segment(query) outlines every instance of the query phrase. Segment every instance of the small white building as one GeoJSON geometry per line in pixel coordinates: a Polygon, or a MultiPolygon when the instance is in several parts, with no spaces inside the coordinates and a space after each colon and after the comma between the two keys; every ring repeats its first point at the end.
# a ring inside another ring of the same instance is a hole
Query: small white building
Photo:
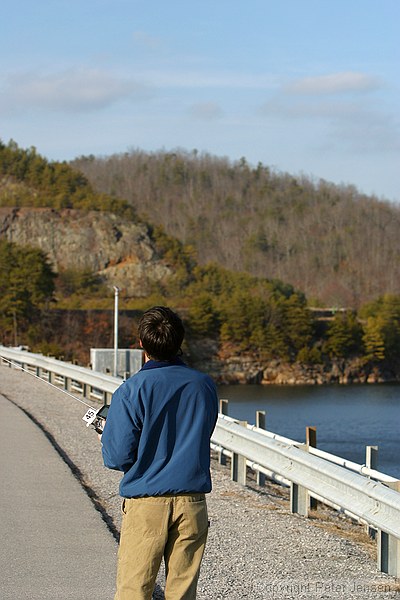
{"type": "MultiPolygon", "coordinates": [[[[141,349],[118,349],[117,354],[117,376],[126,379],[138,371],[139,371],[143,364],[144,354],[141,349]]],[[[114,349],[110,348],[90,348],[90,362],[92,370],[103,373],[113,374],[114,364],[114,349]]]]}

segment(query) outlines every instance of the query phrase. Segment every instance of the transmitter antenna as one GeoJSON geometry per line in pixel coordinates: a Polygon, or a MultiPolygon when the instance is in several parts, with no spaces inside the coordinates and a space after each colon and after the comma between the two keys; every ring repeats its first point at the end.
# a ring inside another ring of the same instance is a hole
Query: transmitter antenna
{"type": "Polygon", "coordinates": [[[104,405],[97,409],[91,406],[91,405],[67,391],[42,378],[23,367],[21,365],[3,357],[2,360],[19,370],[24,372],[64,394],[89,408],[82,419],[86,424],[88,428],[91,424],[100,435],[103,431],[103,430],[108,410],[108,405],[104,405]]]}
{"type": "Polygon", "coordinates": [[[21,370],[26,373],[48,385],[52,387],[60,392],[65,394],[84,405],[90,408],[94,408],[84,401],[67,391],[42,378],[28,370],[23,367],[19,364],[2,357],[2,360],[6,362],[11,366],[15,367],[16,369],[21,370]]]}

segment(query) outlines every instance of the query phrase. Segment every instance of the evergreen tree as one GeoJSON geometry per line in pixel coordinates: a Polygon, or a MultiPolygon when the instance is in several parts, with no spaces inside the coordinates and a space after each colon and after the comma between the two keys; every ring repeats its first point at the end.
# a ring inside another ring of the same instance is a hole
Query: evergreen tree
{"type": "Polygon", "coordinates": [[[398,360],[400,353],[400,297],[393,295],[385,295],[382,302],[380,315],[383,322],[382,330],[385,342],[385,357],[389,360],[398,360]]]}
{"type": "Polygon", "coordinates": [[[208,292],[202,292],[192,300],[189,310],[188,318],[191,330],[195,335],[215,337],[218,338],[219,334],[219,316],[218,312],[215,308],[213,298],[208,292]]]}
{"type": "Polygon", "coordinates": [[[329,325],[327,331],[327,340],[324,349],[331,357],[343,358],[347,358],[358,353],[362,350],[362,336],[363,332],[362,327],[356,317],[355,313],[351,312],[337,314],[329,325]]]}
{"type": "Polygon", "coordinates": [[[369,361],[383,361],[385,358],[385,342],[383,328],[385,327],[382,319],[378,317],[368,317],[366,324],[364,326],[364,331],[363,340],[365,348],[365,358],[369,361]]]}
{"type": "Polygon", "coordinates": [[[20,148],[12,139],[7,145],[0,141],[0,174],[3,180],[0,190],[0,206],[23,206],[65,208],[75,208],[87,210],[104,210],[111,211],[130,219],[136,219],[135,209],[125,200],[120,200],[110,195],[94,192],[86,177],[80,172],[75,170],[65,162],[50,162],[36,153],[35,147],[25,150],[20,148]]]}
{"type": "Polygon", "coordinates": [[[296,353],[302,348],[306,347],[310,344],[313,334],[313,322],[311,314],[309,310],[307,310],[305,297],[297,293],[294,293],[284,300],[284,309],[285,327],[288,343],[291,349],[296,353]]]}
{"type": "Polygon", "coordinates": [[[366,358],[369,360],[381,360],[398,361],[400,354],[400,296],[387,294],[373,302],[366,305],[361,309],[360,314],[366,321],[364,328],[364,334],[363,338],[366,351],[366,358]]]}
{"type": "Polygon", "coordinates": [[[45,256],[40,250],[27,247],[21,247],[0,239],[0,321],[4,343],[18,343],[20,331],[26,331],[28,326],[34,322],[40,308],[51,299],[54,289],[54,274],[45,256]]]}

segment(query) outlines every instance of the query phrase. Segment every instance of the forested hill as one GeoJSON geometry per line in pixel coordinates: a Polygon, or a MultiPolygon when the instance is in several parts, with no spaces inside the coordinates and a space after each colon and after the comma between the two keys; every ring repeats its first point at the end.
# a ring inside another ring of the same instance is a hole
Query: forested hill
{"type": "Polygon", "coordinates": [[[360,194],[353,186],[339,186],[323,181],[276,172],[261,164],[254,168],[243,159],[236,163],[209,155],[179,151],[173,153],[161,152],[149,154],[140,150],[106,157],[82,157],[72,162],[73,166],[84,174],[96,190],[127,200],[139,214],[144,215],[150,222],[163,225],[167,233],[195,246],[199,262],[215,261],[227,268],[269,278],[277,278],[290,283],[305,292],[308,299],[334,306],[357,306],[386,293],[400,294],[400,208],[393,204],[360,194]]]}
{"type": "MultiPolygon", "coordinates": [[[[73,356],[91,344],[101,348],[111,345],[106,315],[70,315],[71,309],[88,310],[110,307],[113,285],[121,286],[121,308],[142,310],[155,304],[167,304],[183,312],[187,327],[188,353],[221,381],[247,381],[323,383],[329,381],[377,381],[400,380],[400,295],[387,292],[398,292],[398,209],[375,199],[359,197],[355,191],[276,174],[261,166],[253,170],[243,161],[237,165],[209,157],[135,154],[107,159],[80,159],[73,168],[66,163],[48,162],[33,149],[23,150],[13,142],[0,143],[0,341],[4,344],[27,344],[35,351],[43,351],[43,342],[52,345],[51,353],[73,356]],[[292,281],[332,304],[357,302],[373,296],[374,302],[364,303],[359,311],[339,310],[326,321],[308,309],[306,296],[287,282],[275,278],[286,270],[292,281]],[[160,221],[197,246],[197,252],[163,230],[137,218],[134,203],[149,222],[160,221]],[[227,270],[214,260],[261,271],[264,267],[267,278],[227,270]],[[95,191],[106,176],[122,189],[110,188],[109,193],[95,191]],[[65,327],[52,308],[53,303],[67,311],[65,327]],[[281,372],[295,363],[305,369],[304,373],[281,372]],[[130,184],[125,200],[115,196],[130,184]],[[76,168],[85,166],[89,179],[76,168]],[[198,265],[211,259],[213,263],[198,265]]],[[[129,324],[125,340],[130,339],[132,329],[129,324]]]]}

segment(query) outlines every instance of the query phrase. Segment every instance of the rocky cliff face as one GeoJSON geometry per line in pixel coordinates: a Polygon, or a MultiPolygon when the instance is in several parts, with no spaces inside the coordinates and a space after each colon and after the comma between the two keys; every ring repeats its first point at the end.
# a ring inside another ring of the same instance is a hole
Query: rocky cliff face
{"type": "Polygon", "coordinates": [[[303,385],[354,384],[377,383],[398,383],[400,379],[400,374],[392,369],[378,366],[367,367],[360,364],[357,360],[340,363],[334,362],[324,365],[310,366],[298,363],[291,364],[282,362],[278,360],[272,360],[267,363],[258,363],[255,357],[248,356],[244,357],[233,356],[220,361],[216,356],[207,361],[193,361],[196,367],[207,372],[220,384],[303,385]]]}
{"type": "Polygon", "coordinates": [[[210,374],[220,384],[304,385],[349,384],[357,384],[395,382],[400,382],[400,364],[395,365],[381,364],[367,364],[358,358],[346,360],[338,359],[314,365],[308,365],[300,363],[289,363],[278,359],[262,360],[256,354],[228,351],[214,340],[206,339],[202,340],[191,340],[186,350],[189,361],[193,366],[210,374]]]}
{"type": "Polygon", "coordinates": [[[88,212],[72,209],[57,210],[49,208],[18,208],[0,207],[0,237],[21,245],[30,245],[39,248],[45,252],[56,271],[67,268],[78,269],[86,269],[99,274],[111,285],[117,286],[132,297],[143,297],[149,294],[154,283],[163,282],[173,273],[157,254],[145,224],[127,222],[111,213],[92,211],[88,212]]]}

